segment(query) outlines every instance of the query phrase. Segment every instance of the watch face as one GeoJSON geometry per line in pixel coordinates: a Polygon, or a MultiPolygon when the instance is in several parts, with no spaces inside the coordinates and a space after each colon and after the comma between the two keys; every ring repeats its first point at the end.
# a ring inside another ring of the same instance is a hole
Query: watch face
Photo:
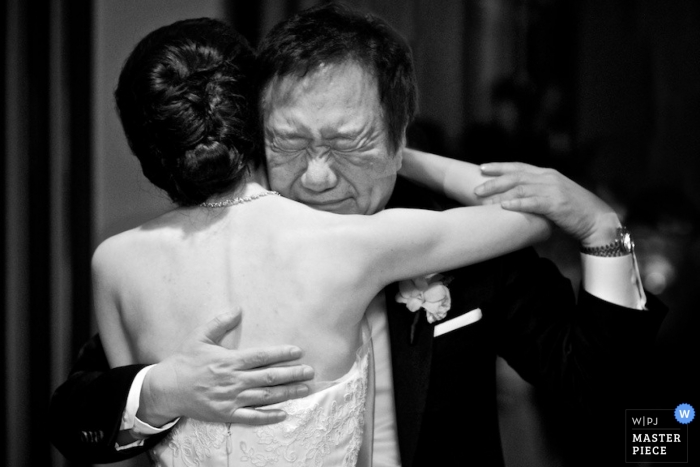
{"type": "Polygon", "coordinates": [[[621,241],[621,245],[626,252],[632,252],[634,247],[634,243],[629,232],[624,232],[622,235],[621,241]]]}

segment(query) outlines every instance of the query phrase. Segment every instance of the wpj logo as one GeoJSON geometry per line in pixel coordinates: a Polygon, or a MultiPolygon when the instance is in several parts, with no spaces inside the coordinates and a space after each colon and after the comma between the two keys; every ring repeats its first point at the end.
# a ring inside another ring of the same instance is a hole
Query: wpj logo
{"type": "Polygon", "coordinates": [[[660,462],[672,462],[687,463],[689,459],[688,446],[688,425],[694,418],[694,408],[688,404],[682,404],[674,409],[626,409],[626,462],[645,462],[649,463],[660,462]]]}
{"type": "Polygon", "coordinates": [[[694,409],[688,404],[681,404],[676,408],[675,415],[676,418],[679,423],[686,424],[693,420],[694,416],[694,409]]]}

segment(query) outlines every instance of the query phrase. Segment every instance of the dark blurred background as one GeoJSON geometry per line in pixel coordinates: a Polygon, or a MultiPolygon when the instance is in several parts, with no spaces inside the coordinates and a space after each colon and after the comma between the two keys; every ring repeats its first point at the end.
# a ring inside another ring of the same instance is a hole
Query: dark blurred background
{"type": "MultiPolygon", "coordinates": [[[[700,276],[700,3],[695,0],[441,0],[348,0],[348,4],[381,15],[405,36],[413,48],[420,91],[420,116],[408,132],[412,146],[472,162],[516,160],[553,167],[592,190],[614,206],[636,237],[640,270],[646,288],[661,297],[671,308],[651,355],[640,355],[630,380],[632,389],[617,411],[627,408],[671,409],[684,402],[700,408],[698,373],[700,276]]],[[[0,22],[2,47],[2,192],[0,199],[3,280],[0,295],[4,309],[0,345],[4,376],[0,391],[5,416],[0,417],[0,464],[12,466],[69,465],[47,440],[46,409],[51,392],[65,378],[80,346],[92,332],[89,261],[98,242],[168,209],[167,199],[149,186],[129,152],[114,111],[111,95],[122,63],[137,41],[152,29],[186,17],[215,16],[230,21],[254,44],[279,20],[318,1],[69,0],[5,0],[0,22]]],[[[537,393],[501,362],[499,401],[507,466],[574,466],[596,453],[596,422],[564,409],[552,395],[537,393]]],[[[559,234],[538,248],[575,281],[579,282],[577,245],[559,234]]],[[[599,452],[600,463],[621,459],[624,448],[624,413],[614,413],[611,430],[620,432],[614,453],[599,452]]],[[[692,429],[691,461],[699,455],[696,430],[692,429]]]]}

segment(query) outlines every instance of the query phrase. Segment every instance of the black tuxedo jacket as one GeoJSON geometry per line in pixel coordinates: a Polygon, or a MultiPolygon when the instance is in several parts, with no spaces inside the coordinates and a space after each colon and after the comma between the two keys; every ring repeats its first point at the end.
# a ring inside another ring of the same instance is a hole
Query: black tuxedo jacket
{"type": "MultiPolygon", "coordinates": [[[[415,315],[395,300],[396,284],[387,288],[387,314],[390,336],[397,422],[402,466],[503,466],[496,402],[496,357],[501,356],[527,381],[549,394],[559,397],[580,414],[601,413],[598,406],[614,397],[612,393],[624,383],[625,369],[649,352],[666,311],[664,305],[647,292],[647,311],[632,310],[603,301],[581,290],[577,301],[572,285],[550,260],[539,257],[531,247],[502,257],[442,274],[451,279],[448,286],[452,300],[451,308],[443,321],[429,324],[423,310],[411,337],[415,315]],[[434,327],[478,308],[483,312],[481,320],[434,337],[434,327]]],[[[416,207],[426,209],[443,209],[447,202],[399,180],[389,207],[416,207]]],[[[623,438],[619,438],[616,447],[620,452],[623,438]]],[[[616,406],[608,403],[604,410],[616,406]]]]}
{"type": "MultiPolygon", "coordinates": [[[[434,324],[428,324],[424,311],[414,326],[415,315],[395,301],[397,285],[387,287],[387,305],[400,452],[403,466],[462,465],[503,465],[496,405],[496,357],[500,355],[527,381],[584,406],[590,394],[609,387],[624,367],[650,347],[666,310],[655,298],[648,294],[648,310],[640,311],[620,307],[600,300],[582,291],[577,302],[571,285],[548,260],[538,257],[534,250],[526,249],[506,256],[443,274],[452,279],[449,286],[453,304],[443,323],[479,307],[483,319],[433,338],[434,324]]],[[[52,441],[67,458],[92,462],[112,462],[136,455],[159,441],[162,435],[148,439],[144,447],[117,452],[114,445],[131,382],[143,365],[135,365],[109,370],[99,339],[96,335],[84,348],[69,378],[53,395],[50,412],[52,441]]],[[[435,209],[444,208],[444,203],[400,180],[389,205],[435,209]]]]}

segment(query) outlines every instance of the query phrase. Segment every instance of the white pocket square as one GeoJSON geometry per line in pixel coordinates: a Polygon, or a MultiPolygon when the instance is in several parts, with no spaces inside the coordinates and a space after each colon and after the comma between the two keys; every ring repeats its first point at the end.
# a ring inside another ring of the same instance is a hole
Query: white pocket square
{"type": "Polygon", "coordinates": [[[479,321],[482,317],[482,312],[480,308],[477,308],[462,315],[434,326],[434,337],[447,333],[479,321]]]}

